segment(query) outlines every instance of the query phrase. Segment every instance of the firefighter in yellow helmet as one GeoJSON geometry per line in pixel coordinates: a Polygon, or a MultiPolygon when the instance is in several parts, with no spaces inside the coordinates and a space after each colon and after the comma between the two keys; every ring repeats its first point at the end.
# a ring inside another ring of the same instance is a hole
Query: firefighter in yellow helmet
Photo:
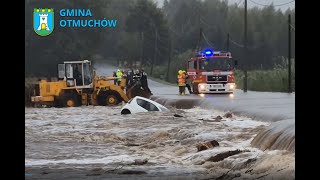
{"type": "Polygon", "coordinates": [[[116,73],[117,80],[117,84],[120,85],[121,79],[123,74],[121,70],[119,68],[116,73]]]}
{"type": "Polygon", "coordinates": [[[178,73],[178,77],[177,75],[179,90],[179,95],[183,95],[185,94],[186,80],[185,75],[182,70],[179,70],[178,73]]]}
{"type": "Polygon", "coordinates": [[[184,75],[185,73],[186,82],[186,86],[189,92],[189,94],[192,94],[193,93],[191,89],[192,83],[192,81],[188,76],[187,72],[184,70],[183,71],[184,75]]]}

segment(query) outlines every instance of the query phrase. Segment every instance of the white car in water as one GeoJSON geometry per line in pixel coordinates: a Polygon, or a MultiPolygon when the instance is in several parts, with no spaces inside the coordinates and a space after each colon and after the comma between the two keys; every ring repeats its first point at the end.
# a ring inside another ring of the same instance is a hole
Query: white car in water
{"type": "Polygon", "coordinates": [[[137,96],[128,101],[128,103],[123,106],[121,110],[121,114],[130,114],[134,113],[143,112],[155,111],[166,112],[170,110],[168,109],[162,105],[156,102],[146,98],[139,96],[137,96]]]}

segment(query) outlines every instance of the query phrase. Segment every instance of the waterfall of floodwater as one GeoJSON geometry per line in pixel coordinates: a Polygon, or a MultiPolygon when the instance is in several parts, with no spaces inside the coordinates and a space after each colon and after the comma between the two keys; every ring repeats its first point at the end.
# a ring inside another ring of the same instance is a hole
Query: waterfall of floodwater
{"type": "MultiPolygon", "coordinates": [[[[281,120],[273,123],[268,127],[262,129],[252,141],[251,144],[254,147],[264,150],[268,149],[273,150],[287,150],[295,153],[295,123],[294,119],[289,119],[287,120],[281,120]]],[[[165,106],[170,107],[174,107],[178,109],[190,109],[196,106],[203,108],[208,109],[210,102],[208,102],[204,99],[185,99],[179,98],[175,99],[171,99],[160,97],[156,97],[152,96],[151,99],[165,106]]],[[[267,119],[267,117],[264,118],[267,119]]]]}

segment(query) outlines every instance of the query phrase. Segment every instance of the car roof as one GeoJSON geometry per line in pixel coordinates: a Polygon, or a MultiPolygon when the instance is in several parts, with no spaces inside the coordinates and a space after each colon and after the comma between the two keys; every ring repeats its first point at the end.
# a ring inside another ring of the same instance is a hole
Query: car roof
{"type": "Polygon", "coordinates": [[[154,101],[147,98],[141,97],[142,96],[137,96],[133,98],[135,99],[139,99],[137,98],[142,99],[151,103],[155,104],[155,105],[163,107],[167,109],[166,107],[154,101]]]}

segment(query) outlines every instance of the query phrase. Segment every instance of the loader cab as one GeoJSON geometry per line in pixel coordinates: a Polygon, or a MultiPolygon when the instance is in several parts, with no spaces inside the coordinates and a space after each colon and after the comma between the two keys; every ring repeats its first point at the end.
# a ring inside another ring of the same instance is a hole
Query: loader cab
{"type": "Polygon", "coordinates": [[[69,87],[88,88],[92,88],[92,79],[93,81],[92,75],[93,77],[92,71],[91,62],[87,60],[83,60],[85,61],[67,61],[62,64],[58,64],[58,79],[61,80],[66,80],[68,88],[69,87]]]}

